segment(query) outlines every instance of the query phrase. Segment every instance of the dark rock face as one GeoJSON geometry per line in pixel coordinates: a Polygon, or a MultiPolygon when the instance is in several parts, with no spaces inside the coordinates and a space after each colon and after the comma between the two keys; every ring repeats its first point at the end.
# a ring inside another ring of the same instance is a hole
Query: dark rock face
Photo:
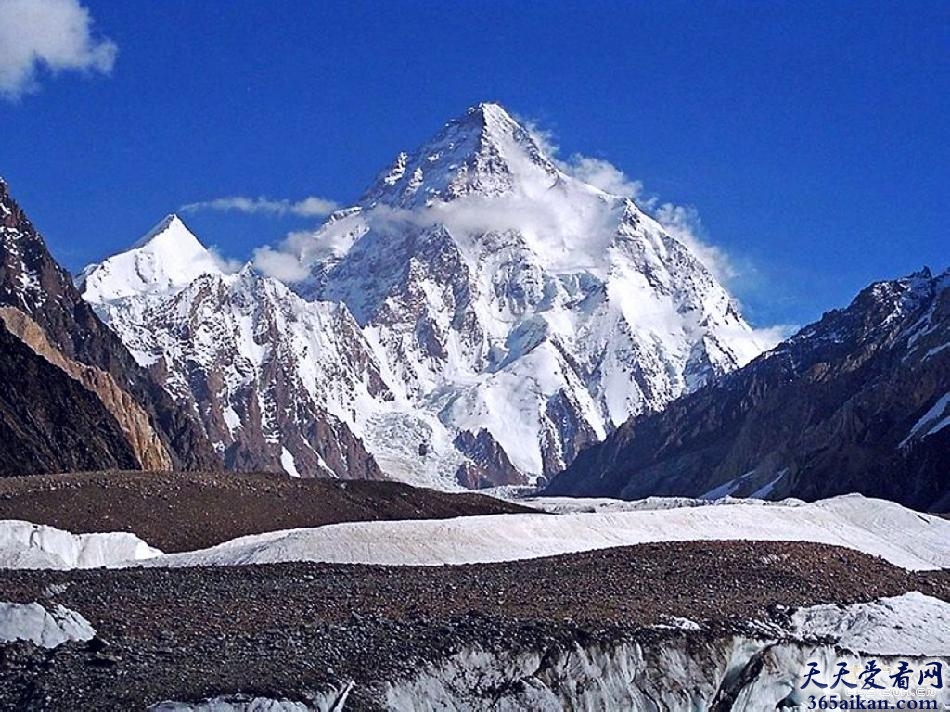
{"type": "Polygon", "coordinates": [[[599,441],[596,432],[583,418],[581,408],[563,388],[548,400],[545,408],[544,433],[542,451],[544,476],[549,477],[560,472],[560,463],[571,463],[581,450],[599,441]]]}
{"type": "Polygon", "coordinates": [[[139,462],[118,423],[95,394],[41,356],[7,330],[0,320],[0,383],[5,384],[0,390],[0,476],[21,475],[43,472],[61,472],[97,468],[136,468],[139,462]]]}
{"type": "MultiPolygon", "coordinates": [[[[115,334],[106,327],[82,299],[65,270],[55,262],[34,226],[9,194],[6,184],[0,180],[0,306],[9,306],[24,312],[42,329],[50,343],[66,358],[98,369],[122,385],[148,414],[152,426],[164,444],[176,469],[215,469],[219,464],[208,442],[193,419],[177,407],[156,383],[140,368],[115,334]]],[[[127,462],[118,451],[113,458],[99,463],[89,462],[85,467],[106,467],[127,462]]],[[[28,384],[20,379],[11,382],[26,392],[43,393],[42,383],[28,384]]]]}
{"type": "Polygon", "coordinates": [[[459,433],[453,442],[460,452],[469,457],[471,461],[460,466],[455,474],[459,484],[470,489],[479,489],[498,485],[519,484],[527,484],[527,479],[511,463],[506,453],[487,430],[482,429],[476,434],[466,431],[459,433]]]}
{"type": "Polygon", "coordinates": [[[950,399],[950,271],[934,277],[927,269],[911,276],[869,286],[845,309],[833,311],[742,369],[670,404],[664,411],[632,418],[603,443],[582,452],[571,466],[552,481],[546,492],[559,495],[608,496],[636,499],[650,495],[796,497],[811,500],[849,492],[890,499],[916,508],[942,512],[950,509],[950,426],[946,428],[950,399]]]}
{"type": "MultiPolygon", "coordinates": [[[[135,316],[153,341],[139,340],[139,346],[155,355],[151,375],[182,408],[194,413],[229,471],[282,472],[303,477],[338,477],[344,479],[383,479],[383,474],[359,437],[324,405],[333,389],[343,384],[363,385],[369,394],[384,399],[388,392],[352,317],[344,308],[305,304],[282,285],[246,269],[232,279],[222,275],[204,274],[177,294],[154,302],[135,316]],[[326,345],[335,352],[301,351],[297,320],[316,318],[316,309],[328,324],[326,345]],[[268,355],[257,364],[248,355],[258,347],[268,355]],[[307,374],[308,361],[315,371],[307,374]],[[175,348],[162,351],[171,342],[175,348]]],[[[132,320],[125,320],[116,327],[121,332],[132,320]]]]}

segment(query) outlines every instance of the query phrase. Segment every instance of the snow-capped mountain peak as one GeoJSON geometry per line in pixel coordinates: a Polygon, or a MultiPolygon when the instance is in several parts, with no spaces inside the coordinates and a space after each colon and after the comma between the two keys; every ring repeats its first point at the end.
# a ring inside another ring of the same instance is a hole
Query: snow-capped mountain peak
{"type": "MultiPolygon", "coordinates": [[[[569,463],[581,447],[600,439],[634,413],[661,408],[673,398],[743,364],[763,349],[721,285],[691,250],[625,197],[604,192],[561,170],[544,152],[542,143],[498,104],[483,103],[450,122],[413,153],[401,153],[355,208],[317,230],[311,243],[301,242],[300,260],[312,269],[310,278],[294,285],[301,295],[344,302],[375,343],[410,402],[414,418],[427,411],[447,431],[448,437],[427,436],[422,449],[443,457],[412,457],[433,469],[458,464],[457,480],[473,481],[464,459],[479,460],[492,478],[513,469],[527,475],[550,475],[569,463]],[[330,244],[330,256],[311,260],[330,244]],[[438,451],[439,441],[450,443],[450,449],[438,451]]],[[[369,432],[370,450],[379,445],[369,432]]]]}
{"type": "Polygon", "coordinates": [[[511,117],[499,104],[486,102],[472,106],[462,115],[448,122],[437,135],[411,154],[401,152],[359,203],[366,207],[377,205],[408,209],[429,205],[437,201],[447,201],[466,195],[496,196],[510,193],[526,182],[552,186],[560,176],[557,168],[528,130],[511,117]]]}
{"type": "Polygon", "coordinates": [[[295,239],[292,247],[309,277],[293,284],[296,300],[273,289],[244,289],[242,281],[198,276],[221,271],[214,258],[173,215],[140,245],[87,271],[85,294],[143,363],[167,363],[167,388],[180,399],[196,396],[209,429],[219,433],[226,462],[251,462],[248,447],[275,460],[285,447],[298,467],[314,459],[306,422],[330,422],[312,415],[323,409],[352,431],[387,475],[433,486],[509,484],[559,472],[585,446],[601,439],[632,415],[657,408],[743,363],[761,350],[722,286],[687,247],[625,197],[604,192],[559,169],[538,139],[498,104],[482,102],[446,124],[416,151],[401,153],[355,206],[334,213],[310,238],[295,239]],[[308,317],[316,301],[344,304],[338,319],[308,317]],[[224,363],[240,365],[238,373],[220,383],[224,363]],[[223,398],[239,416],[215,410],[223,398]],[[259,403],[249,396],[257,388],[266,389],[259,403]]]}
{"type": "Polygon", "coordinates": [[[166,216],[133,245],[134,249],[153,243],[171,244],[175,242],[179,242],[186,246],[196,246],[201,247],[201,243],[184,222],[176,213],[171,213],[166,216]]]}
{"type": "Polygon", "coordinates": [[[176,214],[169,214],[130,249],[84,269],[78,281],[86,299],[94,303],[107,302],[143,294],[168,293],[181,289],[203,274],[224,274],[222,262],[212,251],[205,247],[176,214]]]}

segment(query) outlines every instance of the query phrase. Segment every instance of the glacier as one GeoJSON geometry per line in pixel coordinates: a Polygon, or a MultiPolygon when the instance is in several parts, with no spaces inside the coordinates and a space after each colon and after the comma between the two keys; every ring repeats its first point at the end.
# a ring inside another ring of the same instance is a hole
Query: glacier
{"type": "Polygon", "coordinates": [[[917,571],[950,567],[950,522],[934,515],[923,515],[893,503],[851,495],[809,504],[798,502],[774,503],[740,500],[702,506],[677,506],[591,513],[482,515],[443,520],[411,520],[352,522],[315,528],[285,530],[241,537],[201,551],[170,554],[141,561],[144,566],[219,566],[301,561],[358,564],[432,566],[511,561],[659,541],[755,540],[762,541],[808,541],[842,546],[882,558],[897,566],[917,571]]]}

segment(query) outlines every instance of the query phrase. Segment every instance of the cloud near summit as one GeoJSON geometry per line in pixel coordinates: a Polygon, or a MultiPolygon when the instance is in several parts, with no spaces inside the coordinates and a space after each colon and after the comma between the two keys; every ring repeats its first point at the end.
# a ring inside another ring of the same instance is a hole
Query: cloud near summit
{"type": "Polygon", "coordinates": [[[192,203],[182,206],[180,211],[187,212],[195,212],[205,210],[227,211],[247,213],[268,213],[280,216],[288,214],[304,217],[322,217],[330,214],[339,207],[336,202],[325,198],[311,196],[295,201],[287,199],[269,199],[264,197],[254,198],[239,196],[233,196],[192,203]]]}

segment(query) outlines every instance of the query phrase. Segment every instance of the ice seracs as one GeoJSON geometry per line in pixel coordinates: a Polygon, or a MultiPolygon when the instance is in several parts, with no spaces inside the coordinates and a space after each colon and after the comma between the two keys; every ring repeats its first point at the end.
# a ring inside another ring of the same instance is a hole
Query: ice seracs
{"type": "MultiPolygon", "coordinates": [[[[703,630],[686,630],[646,640],[603,642],[592,639],[560,647],[505,649],[499,646],[469,645],[440,661],[424,665],[406,678],[389,681],[380,697],[380,705],[392,710],[413,710],[422,698],[433,708],[476,710],[489,698],[494,709],[554,712],[564,709],[697,710],[729,709],[733,712],[756,712],[779,709],[808,709],[810,704],[859,709],[894,709],[898,705],[891,685],[858,688],[866,680],[857,677],[869,662],[882,671],[876,680],[883,682],[904,664],[917,672],[948,653],[950,603],[914,592],[866,603],[809,606],[794,611],[792,623],[746,621],[748,632],[715,635],[703,630]],[[829,685],[840,662],[847,668],[846,686],[802,689],[802,675],[814,661],[829,685]]],[[[949,690],[920,687],[902,692],[901,708],[943,708],[950,700],[949,690]]]]}
{"type": "Polygon", "coordinates": [[[63,643],[73,641],[85,641],[94,637],[96,631],[83,616],[72,610],[61,605],[57,605],[49,609],[38,603],[16,603],[0,602],[0,643],[28,641],[45,648],[54,648],[63,643]]]}
{"type": "Polygon", "coordinates": [[[57,569],[90,568],[113,565],[160,555],[161,551],[152,547],[135,535],[127,532],[118,532],[75,534],[65,530],[18,520],[0,520],[0,568],[29,569],[57,569]]]}

